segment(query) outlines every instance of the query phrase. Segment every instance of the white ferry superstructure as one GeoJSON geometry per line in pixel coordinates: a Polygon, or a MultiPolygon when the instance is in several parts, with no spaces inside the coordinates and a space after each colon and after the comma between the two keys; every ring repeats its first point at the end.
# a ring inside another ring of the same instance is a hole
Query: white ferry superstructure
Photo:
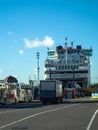
{"type": "Polygon", "coordinates": [[[44,79],[47,80],[51,79],[52,80],[59,80],[63,81],[63,85],[66,87],[67,86],[69,82],[72,85],[76,84],[74,83],[80,84],[78,85],[82,88],[85,88],[90,86],[90,80],[91,82],[90,75],[90,67],[91,69],[90,62],[90,58],[92,55],[92,48],[88,49],[83,49],[81,45],[77,45],[76,47],[70,46],[72,47],[68,47],[66,43],[65,47],[61,46],[61,45],[56,47],[56,50],[51,50],[47,49],[47,57],[45,61],[44,68],[44,79]]]}

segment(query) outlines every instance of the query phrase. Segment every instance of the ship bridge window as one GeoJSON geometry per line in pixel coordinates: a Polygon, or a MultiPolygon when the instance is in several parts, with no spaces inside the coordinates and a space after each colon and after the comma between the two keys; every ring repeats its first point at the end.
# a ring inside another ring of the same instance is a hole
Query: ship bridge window
{"type": "Polygon", "coordinates": [[[57,70],[57,66],[55,66],[56,71],[57,70]]]}
{"type": "Polygon", "coordinates": [[[73,66],[71,66],[71,69],[73,69],[73,66]]]}
{"type": "Polygon", "coordinates": [[[73,65],[75,66],[71,66],[71,69],[78,69],[78,65],[73,65]]]}
{"type": "Polygon", "coordinates": [[[55,55],[55,51],[49,51],[47,52],[48,56],[52,56],[55,55]]]}
{"type": "Polygon", "coordinates": [[[68,69],[70,69],[70,65],[68,65],[68,69]]]}
{"type": "Polygon", "coordinates": [[[60,65],[55,68],[60,70],[63,69],[61,70],[68,69],[78,69],[80,67],[77,65],[64,65],[66,66],[62,65],[60,65]]]}
{"type": "Polygon", "coordinates": [[[67,66],[65,66],[65,69],[67,69],[67,66]]]}
{"type": "Polygon", "coordinates": [[[76,67],[78,66],[74,65],[74,69],[78,68],[76,67]]]}
{"type": "Polygon", "coordinates": [[[87,55],[92,55],[92,51],[85,51],[84,54],[87,55]]]}
{"type": "Polygon", "coordinates": [[[78,69],[79,68],[77,64],[76,69],[78,69]]]}
{"type": "Polygon", "coordinates": [[[64,66],[62,64],[62,69],[64,69],[64,66]]]}
{"type": "Polygon", "coordinates": [[[61,67],[59,64],[59,69],[60,71],[61,67]]]}

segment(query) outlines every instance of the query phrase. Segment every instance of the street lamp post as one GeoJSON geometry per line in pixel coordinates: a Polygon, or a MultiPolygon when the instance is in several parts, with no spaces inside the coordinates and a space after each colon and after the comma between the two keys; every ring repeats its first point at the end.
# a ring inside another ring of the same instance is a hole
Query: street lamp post
{"type": "Polygon", "coordinates": [[[39,58],[40,54],[41,53],[37,52],[37,68],[38,80],[38,84],[39,82],[39,68],[40,70],[39,63],[39,58]]]}

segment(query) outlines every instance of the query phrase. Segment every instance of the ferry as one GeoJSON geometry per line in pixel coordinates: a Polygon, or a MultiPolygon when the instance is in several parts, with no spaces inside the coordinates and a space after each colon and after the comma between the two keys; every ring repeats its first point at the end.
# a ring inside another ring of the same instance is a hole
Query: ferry
{"type": "Polygon", "coordinates": [[[82,45],[77,45],[75,48],[73,45],[73,41],[70,46],[68,46],[67,39],[67,37],[64,46],[64,47],[61,45],[57,46],[56,49],[53,50],[47,49],[47,58],[45,59],[44,68],[44,80],[50,80],[48,79],[55,80],[61,80],[63,83],[64,88],[75,88],[73,87],[82,88],[86,88],[90,87],[91,78],[91,71],[90,58],[92,55],[92,47],[91,47],[87,49],[83,48],[82,45]]]}

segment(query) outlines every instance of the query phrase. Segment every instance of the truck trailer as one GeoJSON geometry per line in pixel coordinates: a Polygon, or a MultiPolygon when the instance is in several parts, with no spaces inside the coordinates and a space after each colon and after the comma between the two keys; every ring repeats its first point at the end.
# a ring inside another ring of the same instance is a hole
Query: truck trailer
{"type": "Polygon", "coordinates": [[[41,80],[40,83],[40,100],[43,104],[52,103],[62,103],[63,97],[63,92],[62,81],[56,80],[41,80]]]}

